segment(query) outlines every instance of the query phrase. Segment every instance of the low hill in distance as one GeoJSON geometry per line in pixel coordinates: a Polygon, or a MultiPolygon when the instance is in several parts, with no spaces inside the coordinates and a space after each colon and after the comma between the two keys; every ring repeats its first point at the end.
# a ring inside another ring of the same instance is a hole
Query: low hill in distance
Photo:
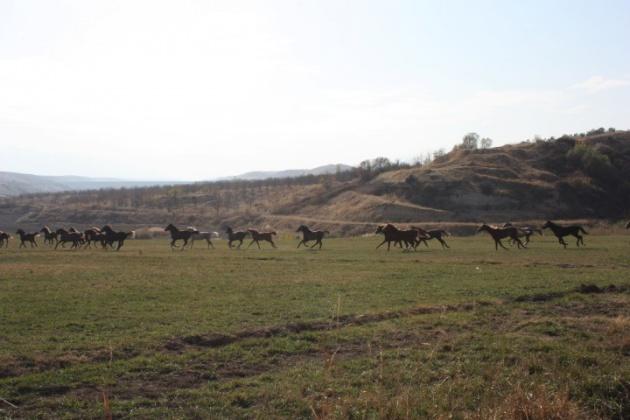
{"type": "Polygon", "coordinates": [[[0,172],[0,197],[7,197],[25,194],[58,192],[116,188],[132,188],[153,186],[160,185],[171,185],[182,184],[185,182],[179,181],[135,181],[112,178],[97,178],[74,176],[47,176],[8,172],[0,172]]]}
{"type": "Polygon", "coordinates": [[[541,140],[486,149],[469,150],[460,147],[426,165],[398,165],[380,162],[328,175],[310,175],[294,178],[221,181],[172,186],[27,195],[0,200],[0,229],[7,230],[17,227],[37,228],[44,224],[86,226],[110,223],[120,227],[134,228],[166,225],[171,222],[184,226],[192,225],[204,229],[220,230],[229,224],[236,228],[252,226],[293,232],[299,223],[306,223],[341,234],[354,234],[373,231],[375,223],[387,222],[406,223],[421,223],[428,226],[473,226],[480,222],[583,218],[617,219],[628,216],[630,208],[630,131],[618,131],[594,135],[541,140]]]}
{"type": "Polygon", "coordinates": [[[334,174],[340,172],[346,172],[355,169],[351,166],[342,164],[331,164],[322,166],[311,169],[294,169],[278,171],[258,171],[248,172],[237,176],[221,178],[220,180],[259,180],[285,178],[291,178],[312,175],[316,176],[321,175],[334,174]]]}

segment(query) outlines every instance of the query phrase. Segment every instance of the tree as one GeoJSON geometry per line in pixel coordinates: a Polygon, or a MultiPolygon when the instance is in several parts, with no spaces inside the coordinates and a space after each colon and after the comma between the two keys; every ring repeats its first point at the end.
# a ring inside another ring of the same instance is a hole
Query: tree
{"type": "Polygon", "coordinates": [[[478,148],[479,139],[479,135],[478,134],[474,132],[469,132],[471,133],[468,133],[463,137],[461,147],[464,149],[470,150],[474,150],[478,148]]]}
{"type": "Polygon", "coordinates": [[[487,138],[482,138],[480,142],[480,145],[482,149],[487,149],[492,147],[492,143],[493,143],[492,139],[485,137],[487,138]]]}

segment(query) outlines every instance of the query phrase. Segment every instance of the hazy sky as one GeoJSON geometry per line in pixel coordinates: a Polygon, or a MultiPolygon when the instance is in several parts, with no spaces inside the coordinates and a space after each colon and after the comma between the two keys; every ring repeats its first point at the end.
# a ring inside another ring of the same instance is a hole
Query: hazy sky
{"type": "Polygon", "coordinates": [[[363,0],[261,1],[98,1],[0,0],[0,170],[56,175],[69,174],[147,179],[204,179],[249,171],[308,167],[337,162],[356,164],[363,159],[381,156],[408,160],[420,153],[451,147],[467,132],[475,131],[499,144],[582,131],[601,126],[630,129],[630,3],[626,1],[369,1],[363,0]]]}

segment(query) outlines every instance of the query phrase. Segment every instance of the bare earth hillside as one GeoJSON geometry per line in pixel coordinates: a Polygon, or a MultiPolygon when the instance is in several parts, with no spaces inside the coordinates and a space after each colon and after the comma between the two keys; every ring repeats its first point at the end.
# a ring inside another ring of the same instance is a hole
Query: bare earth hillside
{"type": "Polygon", "coordinates": [[[456,149],[427,165],[406,167],[382,167],[377,170],[361,168],[336,174],[283,179],[223,181],[164,187],[38,194],[7,198],[0,201],[0,229],[9,230],[18,227],[36,228],[44,224],[87,226],[109,223],[136,228],[164,225],[169,222],[219,230],[229,224],[241,227],[253,225],[288,230],[303,222],[330,229],[341,235],[373,231],[373,224],[388,221],[402,223],[422,223],[430,225],[471,225],[480,221],[512,221],[553,218],[597,218],[616,219],[628,216],[630,208],[630,132],[622,131],[585,137],[565,137],[553,140],[529,142],[481,150],[456,149]]]}

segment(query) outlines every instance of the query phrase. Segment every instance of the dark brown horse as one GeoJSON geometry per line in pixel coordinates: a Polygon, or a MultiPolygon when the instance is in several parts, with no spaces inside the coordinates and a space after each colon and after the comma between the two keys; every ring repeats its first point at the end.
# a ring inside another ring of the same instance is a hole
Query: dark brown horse
{"type": "Polygon", "coordinates": [[[264,232],[259,232],[256,230],[251,228],[246,230],[251,234],[252,240],[249,244],[247,248],[249,248],[255,242],[260,250],[261,249],[259,241],[265,241],[271,244],[273,248],[277,247],[273,241],[273,236],[277,235],[276,231],[264,232]]]}
{"type": "Polygon", "coordinates": [[[26,248],[26,243],[28,242],[30,244],[31,248],[36,247],[38,246],[36,240],[36,238],[39,234],[39,232],[31,233],[26,233],[23,229],[19,229],[15,232],[19,237],[21,242],[19,248],[26,248]]]}
{"type": "Polygon", "coordinates": [[[65,244],[71,242],[72,244],[71,249],[75,249],[79,248],[84,241],[83,236],[80,232],[70,232],[61,228],[56,231],[58,239],[57,243],[55,246],[55,250],[60,245],[65,248],[65,244]]]}
{"type": "Polygon", "coordinates": [[[406,249],[413,248],[415,251],[417,244],[418,230],[414,229],[404,230],[400,230],[390,223],[385,225],[379,225],[375,233],[377,234],[382,233],[384,237],[383,241],[375,248],[377,249],[386,243],[388,244],[387,250],[389,251],[393,241],[394,245],[398,244],[402,247],[403,241],[406,249]]]}
{"type": "Polygon", "coordinates": [[[183,239],[184,243],[181,248],[182,252],[186,246],[192,235],[196,233],[196,231],[190,230],[180,230],[175,226],[173,224],[169,224],[164,230],[170,232],[171,238],[172,240],[170,244],[171,249],[177,247],[176,242],[183,239]]]}
{"type": "Polygon", "coordinates": [[[39,232],[44,234],[44,242],[45,244],[54,245],[57,240],[57,233],[51,230],[48,226],[44,226],[39,232]]]}
{"type": "Polygon", "coordinates": [[[0,247],[1,249],[4,245],[5,248],[8,248],[9,239],[11,238],[11,234],[10,236],[8,233],[0,231],[0,247]]]}
{"type": "Polygon", "coordinates": [[[244,238],[247,236],[248,232],[246,231],[235,231],[230,227],[229,226],[226,228],[226,232],[228,236],[228,244],[229,248],[232,248],[232,243],[235,242],[239,242],[239,245],[237,247],[238,250],[242,246],[244,238]]]}
{"type": "Polygon", "coordinates": [[[115,241],[117,244],[116,251],[119,251],[123,246],[126,239],[134,237],[135,233],[134,231],[126,231],[128,232],[120,231],[114,231],[110,225],[106,225],[100,230],[104,236],[102,243],[105,246],[110,246],[113,250],[115,241]]]}
{"type": "Polygon", "coordinates": [[[451,235],[447,231],[439,229],[431,230],[425,230],[419,227],[412,226],[411,228],[417,230],[419,234],[416,247],[422,241],[427,248],[428,246],[427,241],[434,239],[436,239],[440,242],[443,249],[446,248],[446,249],[450,248],[449,246],[443,238],[451,235]]]}
{"type": "Polygon", "coordinates": [[[100,229],[96,227],[92,227],[87,229],[83,232],[85,242],[84,247],[87,248],[91,248],[93,244],[95,246],[99,243],[103,249],[107,245],[105,244],[106,234],[102,233],[100,229]]]}
{"type": "Polygon", "coordinates": [[[580,244],[585,245],[583,239],[582,235],[580,233],[588,234],[581,225],[562,226],[551,221],[547,221],[541,228],[544,229],[549,228],[554,234],[558,239],[559,243],[563,245],[565,249],[568,244],[562,239],[566,236],[573,236],[577,239],[576,244],[579,248],[580,244]]]}
{"type": "Polygon", "coordinates": [[[307,246],[306,242],[315,241],[315,243],[309,248],[313,248],[319,244],[319,249],[323,248],[322,247],[322,240],[325,234],[329,234],[329,232],[324,230],[325,231],[313,231],[305,225],[300,225],[296,232],[301,232],[303,236],[302,240],[298,244],[297,249],[303,244],[307,246]]]}
{"type": "Polygon", "coordinates": [[[488,232],[495,242],[495,250],[498,250],[498,246],[501,246],[502,248],[508,250],[502,243],[500,239],[509,238],[518,244],[518,248],[527,248],[521,241],[518,236],[518,230],[514,227],[501,228],[495,227],[490,226],[484,223],[477,231],[478,232],[484,231],[488,232]]]}

